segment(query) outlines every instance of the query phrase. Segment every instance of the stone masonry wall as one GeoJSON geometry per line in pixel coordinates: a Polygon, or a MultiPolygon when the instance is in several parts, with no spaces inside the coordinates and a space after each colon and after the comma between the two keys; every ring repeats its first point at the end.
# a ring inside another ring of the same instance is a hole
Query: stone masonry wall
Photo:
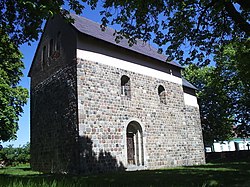
{"type": "Polygon", "coordinates": [[[200,117],[199,108],[191,106],[185,106],[184,110],[185,112],[185,120],[183,124],[185,124],[187,128],[183,128],[183,136],[186,136],[187,141],[185,142],[186,146],[186,150],[189,155],[186,160],[187,165],[192,165],[196,164],[200,162],[204,164],[205,162],[205,156],[203,140],[201,125],[200,117]]]}
{"type": "Polygon", "coordinates": [[[204,160],[203,146],[198,109],[191,107],[185,107],[184,102],[183,89],[181,85],[128,71],[94,62],[77,59],[77,82],[78,102],[79,134],[82,139],[90,141],[88,150],[83,146],[80,154],[81,162],[80,166],[83,172],[90,172],[94,170],[107,170],[122,167],[127,167],[126,142],[126,129],[129,122],[136,121],[141,125],[143,130],[144,162],[144,168],[150,169],[164,167],[184,165],[203,164],[204,160]],[[131,98],[127,98],[121,95],[121,78],[123,74],[130,78],[131,92],[131,98]],[[166,93],[166,104],[160,102],[158,94],[158,85],[164,86],[166,93]],[[105,155],[109,155],[109,159],[104,162],[108,163],[102,168],[99,163],[100,157],[105,159],[105,155]]]}
{"type": "Polygon", "coordinates": [[[31,167],[35,170],[45,172],[61,172],[59,173],[68,172],[73,172],[77,171],[79,154],[77,144],[78,135],[77,116],[77,111],[76,78],[76,67],[74,63],[70,65],[60,69],[40,83],[32,86],[31,101],[31,122],[31,167]]]}

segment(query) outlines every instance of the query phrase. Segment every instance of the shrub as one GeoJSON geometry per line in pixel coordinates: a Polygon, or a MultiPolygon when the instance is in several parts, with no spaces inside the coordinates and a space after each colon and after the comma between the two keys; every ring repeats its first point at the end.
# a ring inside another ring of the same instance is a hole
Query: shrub
{"type": "Polygon", "coordinates": [[[1,149],[0,152],[0,162],[3,162],[6,166],[10,165],[14,166],[18,164],[25,163],[29,163],[30,159],[30,143],[28,143],[20,147],[14,148],[13,145],[8,145],[8,146],[1,149]]]}

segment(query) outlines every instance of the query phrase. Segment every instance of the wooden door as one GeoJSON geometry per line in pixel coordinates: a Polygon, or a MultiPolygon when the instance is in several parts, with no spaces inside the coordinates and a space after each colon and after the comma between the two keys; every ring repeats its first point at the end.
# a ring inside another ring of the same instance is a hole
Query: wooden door
{"type": "Polygon", "coordinates": [[[135,164],[135,158],[134,160],[135,155],[134,144],[134,137],[133,139],[134,134],[130,133],[128,133],[127,136],[127,152],[128,164],[135,164]]]}

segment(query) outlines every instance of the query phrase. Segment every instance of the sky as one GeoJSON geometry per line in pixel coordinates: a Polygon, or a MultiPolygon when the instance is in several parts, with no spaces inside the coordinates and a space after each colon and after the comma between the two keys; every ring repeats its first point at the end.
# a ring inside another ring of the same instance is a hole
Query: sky
{"type": "MultiPolygon", "coordinates": [[[[24,145],[28,142],[30,142],[30,99],[29,97],[27,104],[23,107],[24,111],[19,119],[19,129],[17,133],[17,139],[14,141],[10,141],[2,143],[4,147],[8,145],[14,145],[14,147],[18,147],[24,145]]],[[[23,87],[28,89],[29,91],[30,89],[30,78],[28,77],[28,73],[38,44],[40,40],[31,43],[31,45],[25,44],[24,44],[19,48],[23,55],[23,60],[25,67],[26,68],[22,70],[24,75],[21,80],[19,84],[23,87]]],[[[83,16],[96,22],[102,23],[101,22],[101,17],[98,10],[90,10],[90,8],[86,7],[82,15],[83,16]]]]}

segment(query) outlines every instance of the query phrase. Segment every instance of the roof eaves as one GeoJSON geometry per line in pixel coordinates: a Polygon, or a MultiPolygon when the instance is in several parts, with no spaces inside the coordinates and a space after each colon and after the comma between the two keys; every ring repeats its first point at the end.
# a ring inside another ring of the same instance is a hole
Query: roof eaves
{"type": "Polygon", "coordinates": [[[184,78],[182,78],[182,82],[183,86],[196,90],[199,90],[184,78]]]}

